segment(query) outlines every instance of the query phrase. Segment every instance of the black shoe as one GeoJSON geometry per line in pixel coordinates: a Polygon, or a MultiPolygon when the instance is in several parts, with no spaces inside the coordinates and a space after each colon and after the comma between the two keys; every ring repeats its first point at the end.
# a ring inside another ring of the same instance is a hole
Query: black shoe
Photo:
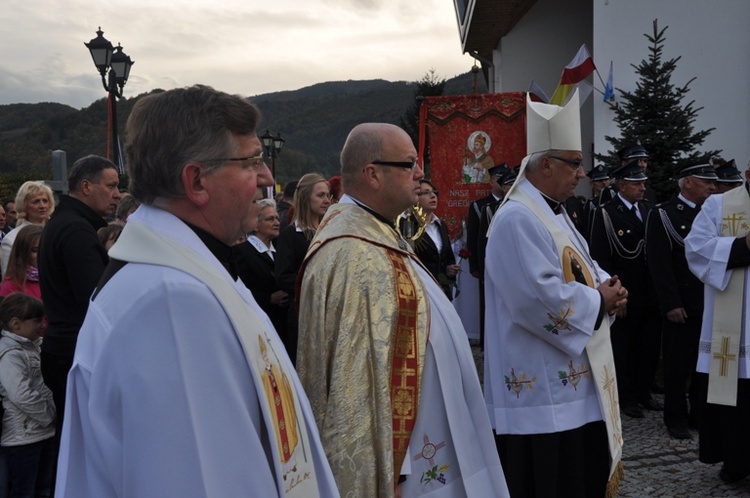
{"type": "Polygon", "coordinates": [[[678,426],[676,427],[668,427],[667,429],[670,436],[676,439],[692,439],[692,435],[686,427],[682,426],[678,426]]]}
{"type": "Polygon", "coordinates": [[[663,411],[664,409],[663,405],[660,403],[651,398],[648,399],[640,402],[640,406],[641,405],[648,410],[655,411],[663,411]]]}
{"type": "Polygon", "coordinates": [[[644,418],[644,414],[640,407],[634,405],[632,406],[628,406],[623,408],[623,413],[629,417],[634,418],[644,418]]]}
{"type": "Polygon", "coordinates": [[[726,484],[730,484],[742,480],[749,474],[745,473],[737,473],[730,471],[726,470],[725,466],[721,466],[723,467],[719,473],[719,478],[726,484]]]}

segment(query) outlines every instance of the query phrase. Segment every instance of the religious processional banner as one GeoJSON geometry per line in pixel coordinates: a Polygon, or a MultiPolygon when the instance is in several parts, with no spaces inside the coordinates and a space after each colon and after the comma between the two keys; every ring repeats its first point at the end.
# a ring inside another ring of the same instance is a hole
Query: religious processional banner
{"type": "Polygon", "coordinates": [[[437,215],[447,226],[451,241],[462,236],[462,221],[466,218],[470,203],[491,193],[488,169],[505,162],[510,167],[518,167],[526,153],[526,109],[525,92],[429,97],[425,98],[420,115],[420,159],[426,146],[429,150],[428,177],[440,192],[437,215]]]}

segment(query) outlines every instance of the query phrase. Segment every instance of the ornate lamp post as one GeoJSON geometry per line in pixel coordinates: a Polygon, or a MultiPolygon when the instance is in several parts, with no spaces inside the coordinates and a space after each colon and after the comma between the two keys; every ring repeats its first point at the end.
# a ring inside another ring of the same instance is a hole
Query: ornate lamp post
{"type": "Polygon", "coordinates": [[[116,100],[123,96],[123,88],[127,81],[131,67],[135,63],[123,52],[119,42],[116,49],[103,35],[100,27],[97,32],[97,37],[85,44],[91,54],[94,63],[101,76],[104,88],[108,93],[108,123],[107,158],[114,162],[123,175],[124,167],[121,154],[117,129],[116,100]]]}
{"type": "Polygon", "coordinates": [[[283,147],[285,141],[281,134],[277,133],[276,137],[273,137],[267,129],[264,135],[260,136],[265,150],[265,155],[271,158],[271,170],[274,182],[274,195],[275,193],[276,185],[275,160],[283,147]]]}

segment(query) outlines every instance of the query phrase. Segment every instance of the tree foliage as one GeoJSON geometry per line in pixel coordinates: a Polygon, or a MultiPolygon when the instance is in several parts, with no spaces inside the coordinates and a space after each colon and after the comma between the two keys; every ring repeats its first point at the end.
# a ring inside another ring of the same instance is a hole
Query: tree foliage
{"type": "Polygon", "coordinates": [[[414,100],[399,119],[399,124],[409,135],[415,144],[419,144],[419,118],[420,108],[423,102],[424,97],[443,95],[447,80],[437,75],[435,69],[431,68],[422,78],[414,83],[414,100]]]}
{"type": "Polygon", "coordinates": [[[644,34],[650,43],[648,59],[642,60],[639,65],[631,64],[640,77],[633,92],[618,90],[621,94],[619,102],[613,106],[621,137],[604,136],[614,148],[607,154],[596,154],[597,159],[611,165],[620,164],[616,152],[625,146],[639,142],[648,150],[650,156],[648,170],[649,182],[656,192],[659,200],[664,200],[677,191],[676,174],[683,165],[708,161],[709,157],[721,151],[701,152],[695,149],[701,145],[714,128],[694,132],[694,124],[702,107],[696,107],[694,99],[684,104],[690,85],[696,78],[692,78],[682,86],[676,86],[671,82],[673,72],[682,56],[662,61],[666,27],[660,30],[657,18],[653,22],[653,34],[644,34]]]}
{"type": "MultiPolygon", "coordinates": [[[[287,141],[275,163],[278,182],[283,184],[313,170],[329,177],[339,173],[339,154],[348,133],[357,124],[368,121],[398,124],[399,118],[413,101],[416,83],[368,80],[326,82],[297,90],[271,93],[249,98],[261,109],[263,119],[258,130],[260,135],[268,128],[274,135],[280,132],[287,141]]],[[[89,107],[79,110],[53,103],[0,105],[0,197],[6,199],[26,180],[51,180],[51,152],[57,148],[66,151],[69,165],[79,158],[89,154],[106,155],[107,125],[106,99],[102,98],[92,103],[89,107]]],[[[126,140],[125,124],[132,108],[147,93],[118,101],[118,126],[123,144],[126,140]]],[[[470,93],[472,77],[470,72],[449,79],[445,85],[446,93],[470,93]]],[[[148,94],[164,91],[157,88],[148,94]]]]}

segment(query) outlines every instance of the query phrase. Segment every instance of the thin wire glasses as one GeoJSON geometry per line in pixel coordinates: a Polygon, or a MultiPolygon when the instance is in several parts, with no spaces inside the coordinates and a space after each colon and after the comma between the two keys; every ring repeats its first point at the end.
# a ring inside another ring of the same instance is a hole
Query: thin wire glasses
{"type": "Polygon", "coordinates": [[[256,172],[260,172],[262,170],[264,163],[264,155],[262,151],[261,153],[255,156],[222,158],[212,159],[204,162],[237,162],[244,163],[239,166],[245,168],[252,167],[256,172]]]}

